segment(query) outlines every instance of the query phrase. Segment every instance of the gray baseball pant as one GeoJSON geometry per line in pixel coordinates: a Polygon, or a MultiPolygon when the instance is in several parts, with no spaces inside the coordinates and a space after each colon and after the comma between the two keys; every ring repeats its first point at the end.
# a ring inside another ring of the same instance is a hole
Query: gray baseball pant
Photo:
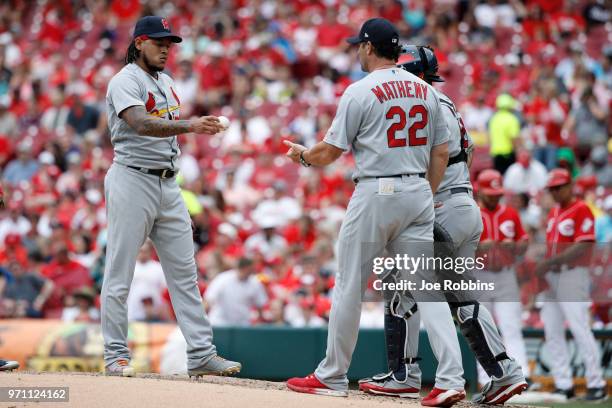
{"type": "MultiPolygon", "coordinates": [[[[468,192],[452,194],[448,191],[436,195],[435,199],[444,204],[435,210],[436,216],[436,221],[444,227],[452,238],[457,257],[474,258],[479,242],[483,227],[479,208],[468,192]]],[[[485,305],[481,303],[478,307],[476,320],[481,330],[480,334],[474,333],[474,329],[468,331],[475,337],[480,349],[489,350],[491,356],[503,355],[506,351],[502,338],[492,315],[485,305]]],[[[513,360],[507,360],[502,364],[488,363],[489,374],[497,369],[498,378],[503,382],[511,382],[521,379],[522,372],[519,365],[513,360]]],[[[462,324],[473,318],[476,310],[474,305],[465,304],[453,310],[455,311],[458,322],[462,324]]],[[[457,301],[464,302],[477,301],[480,295],[469,291],[457,291],[452,293],[457,301]]],[[[473,278],[474,274],[467,272],[462,275],[457,275],[450,271],[457,280],[473,278]]],[[[494,296],[495,291],[488,295],[494,296]]],[[[463,332],[467,327],[462,327],[463,332]]]]}
{"type": "Polygon", "coordinates": [[[200,293],[198,287],[191,222],[175,178],[163,179],[153,175],[148,175],[114,162],[105,178],[105,194],[108,224],[108,232],[105,269],[101,296],[102,327],[104,342],[104,359],[107,366],[120,359],[130,359],[127,343],[128,326],[126,301],[131,284],[138,252],[148,236],[152,239],[164,272],[178,324],[186,340],[189,369],[200,367],[216,354],[216,349],[212,342],[212,328],[205,314],[200,293]]]}
{"type": "MultiPolygon", "coordinates": [[[[348,388],[347,372],[357,340],[361,310],[361,302],[368,278],[372,272],[372,259],[383,255],[386,248],[390,256],[407,254],[414,257],[433,255],[433,224],[434,216],[432,192],[427,180],[414,176],[394,178],[394,191],[388,195],[379,193],[379,180],[374,178],[360,181],[357,185],[350,201],[339,235],[339,270],[335,284],[329,324],[326,356],[315,371],[315,376],[331,389],[344,390],[348,388]]],[[[448,304],[434,294],[422,294],[416,300],[435,356],[439,363],[436,375],[436,387],[448,389],[460,389],[464,387],[463,371],[459,343],[448,304]]],[[[430,280],[427,271],[418,271],[422,279],[430,280]]]]}

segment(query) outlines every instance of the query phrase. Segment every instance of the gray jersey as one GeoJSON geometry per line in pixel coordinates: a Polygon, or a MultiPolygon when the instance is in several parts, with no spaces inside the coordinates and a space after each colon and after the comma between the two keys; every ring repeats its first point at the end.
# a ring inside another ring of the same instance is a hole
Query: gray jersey
{"type": "Polygon", "coordinates": [[[127,65],[112,78],[108,86],[106,98],[109,129],[115,154],[114,161],[124,165],[155,169],[169,168],[174,170],[180,151],[176,136],[161,138],[138,135],[134,129],[118,116],[126,108],[133,106],[144,106],[148,114],[157,117],[172,120],[179,119],[180,103],[175,91],[173,81],[168,75],[159,72],[157,80],[134,63],[127,65]]]}
{"type": "MultiPolygon", "coordinates": [[[[473,142],[466,130],[463,124],[463,120],[451,100],[444,94],[436,90],[436,93],[439,97],[442,109],[442,117],[449,129],[450,133],[448,144],[449,154],[449,158],[455,157],[456,155],[460,154],[462,145],[465,150],[473,148],[473,142]]],[[[442,192],[451,188],[458,187],[467,187],[471,189],[470,176],[469,169],[466,162],[460,162],[448,166],[446,170],[443,178],[437,191],[442,192]]]]}
{"type": "Polygon", "coordinates": [[[431,147],[449,141],[449,131],[446,121],[442,120],[442,109],[438,96],[432,87],[417,77],[400,68],[389,68],[374,71],[361,80],[348,87],[341,98],[334,120],[324,139],[327,143],[344,150],[352,148],[356,163],[355,177],[372,177],[402,174],[424,173],[428,169],[431,147]]]}

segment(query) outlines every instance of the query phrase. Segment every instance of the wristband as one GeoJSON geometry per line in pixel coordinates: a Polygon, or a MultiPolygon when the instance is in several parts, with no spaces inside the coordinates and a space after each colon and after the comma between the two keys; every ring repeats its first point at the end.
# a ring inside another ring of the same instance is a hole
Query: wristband
{"type": "Polygon", "coordinates": [[[311,163],[309,163],[305,160],[304,155],[305,150],[301,152],[299,157],[300,161],[301,164],[305,167],[310,167],[311,165],[311,163]]]}

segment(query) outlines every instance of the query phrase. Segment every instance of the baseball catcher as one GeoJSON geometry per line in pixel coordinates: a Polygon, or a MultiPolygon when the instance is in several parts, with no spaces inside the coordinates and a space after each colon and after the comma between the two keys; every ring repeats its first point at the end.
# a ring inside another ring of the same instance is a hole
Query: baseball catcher
{"type": "MultiPolygon", "coordinates": [[[[469,176],[472,142],[452,101],[442,93],[436,90],[443,108],[443,114],[438,119],[446,121],[451,133],[449,141],[449,161],[443,179],[434,197],[436,226],[433,231],[436,242],[436,256],[474,257],[483,227],[479,209],[472,197],[472,188],[469,176]]],[[[499,333],[491,314],[474,297],[472,293],[455,291],[446,295],[454,317],[478,360],[492,380],[475,396],[474,402],[496,405],[502,404],[510,398],[526,389],[527,385],[520,366],[507,355],[499,333]]],[[[360,389],[368,393],[406,397],[417,395],[420,388],[420,373],[417,354],[419,330],[419,313],[415,306],[410,314],[395,314],[393,300],[386,305],[385,326],[388,372],[360,381],[360,389]]],[[[444,81],[438,74],[438,63],[432,48],[410,45],[404,47],[404,52],[397,65],[431,84],[444,81]]],[[[459,275],[450,271],[456,280],[459,275]]]]}

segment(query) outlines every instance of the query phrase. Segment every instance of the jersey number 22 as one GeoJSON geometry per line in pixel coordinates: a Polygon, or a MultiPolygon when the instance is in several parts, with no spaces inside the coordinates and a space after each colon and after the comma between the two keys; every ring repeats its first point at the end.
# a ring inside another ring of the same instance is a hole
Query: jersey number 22
{"type": "Polygon", "coordinates": [[[423,105],[413,105],[408,113],[408,117],[413,118],[420,117],[408,128],[408,138],[396,138],[396,132],[404,130],[407,124],[406,113],[402,107],[396,105],[391,107],[386,114],[386,119],[394,119],[397,115],[400,120],[391,124],[387,131],[388,144],[389,148],[405,147],[408,143],[408,146],[422,146],[427,144],[427,136],[417,137],[417,131],[422,129],[428,124],[428,113],[426,109],[423,105]]]}

